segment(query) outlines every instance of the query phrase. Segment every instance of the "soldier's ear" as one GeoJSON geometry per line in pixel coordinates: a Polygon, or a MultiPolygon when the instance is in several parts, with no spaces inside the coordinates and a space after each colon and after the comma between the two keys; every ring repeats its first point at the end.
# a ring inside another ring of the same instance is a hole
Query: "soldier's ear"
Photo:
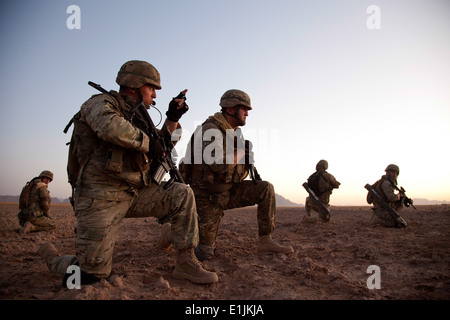
{"type": "Polygon", "coordinates": [[[129,95],[136,95],[138,91],[134,88],[132,88],[124,86],[120,86],[119,93],[121,93],[129,95]]]}
{"type": "Polygon", "coordinates": [[[236,108],[238,107],[228,107],[230,108],[225,108],[225,112],[229,115],[231,116],[235,115],[236,111],[236,108]]]}

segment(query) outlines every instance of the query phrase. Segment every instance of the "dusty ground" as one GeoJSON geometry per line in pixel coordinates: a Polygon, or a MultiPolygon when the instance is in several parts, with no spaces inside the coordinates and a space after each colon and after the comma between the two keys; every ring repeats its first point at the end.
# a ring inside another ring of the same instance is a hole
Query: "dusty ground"
{"type": "Polygon", "coordinates": [[[219,283],[203,286],[171,278],[175,262],[176,253],[173,249],[161,250],[155,245],[162,227],[152,218],[124,219],[114,253],[113,274],[110,278],[94,285],[83,286],[78,290],[63,289],[59,278],[51,275],[39,256],[34,253],[41,243],[51,242],[64,254],[74,254],[74,230],[75,220],[70,205],[54,204],[49,212],[59,227],[54,231],[29,234],[22,236],[17,233],[19,226],[16,216],[18,204],[1,203],[0,208],[0,299],[194,299],[246,300],[325,299],[450,299],[450,205],[419,206],[417,212],[407,208],[401,215],[410,223],[406,229],[390,229],[371,223],[370,207],[332,207],[332,221],[328,224],[320,223],[300,223],[305,211],[300,207],[286,207],[278,208],[276,229],[273,236],[276,241],[294,246],[294,254],[260,256],[256,255],[256,211],[255,207],[228,211],[223,218],[217,241],[217,251],[214,260],[205,264],[206,268],[216,270],[219,276],[219,283]],[[379,265],[381,273],[381,289],[368,290],[366,282],[370,275],[366,271],[369,265],[379,265]]]}

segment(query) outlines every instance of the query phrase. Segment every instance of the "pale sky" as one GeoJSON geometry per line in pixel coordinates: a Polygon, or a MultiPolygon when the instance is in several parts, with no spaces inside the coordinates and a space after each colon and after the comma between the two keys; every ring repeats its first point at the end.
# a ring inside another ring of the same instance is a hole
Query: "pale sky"
{"type": "MultiPolygon", "coordinates": [[[[234,88],[247,92],[252,100],[253,108],[243,129],[245,137],[253,141],[256,166],[262,178],[273,183],[276,192],[296,203],[304,203],[306,192],[301,185],[315,169],[316,163],[323,158],[329,162],[329,170],[343,185],[332,194],[331,205],[366,205],[364,185],[380,178],[389,163],[400,165],[399,183],[406,189],[410,197],[450,201],[450,154],[448,143],[450,130],[450,0],[431,0],[263,1],[259,0],[121,1],[2,1],[0,5],[1,74],[0,81],[0,195],[18,195],[26,182],[44,170],[52,170],[56,177],[49,187],[53,197],[67,198],[70,194],[66,170],[69,135],[61,131],[84,101],[97,92],[86,84],[89,80],[99,83],[105,88],[118,90],[115,78],[120,67],[127,60],[147,60],[161,72],[162,90],[158,91],[157,106],[164,115],[171,98],[187,87],[190,110],[180,121],[185,132],[176,149],[183,156],[188,141],[196,126],[220,109],[218,100],[226,90],[234,88]],[[72,4],[80,8],[80,29],[68,29],[67,22],[74,12],[66,10],[72,4]],[[378,16],[367,9],[372,5],[378,6],[378,16]]],[[[152,110],[150,114],[158,123],[159,114],[152,110]]]]}

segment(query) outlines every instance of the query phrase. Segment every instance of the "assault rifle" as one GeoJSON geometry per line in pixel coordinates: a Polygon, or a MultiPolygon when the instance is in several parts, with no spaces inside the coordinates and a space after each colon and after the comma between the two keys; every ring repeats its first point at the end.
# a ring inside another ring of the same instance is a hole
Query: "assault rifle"
{"type": "Polygon", "coordinates": [[[402,187],[398,188],[398,187],[394,185],[394,188],[398,190],[401,194],[403,197],[403,205],[404,203],[405,207],[409,207],[411,206],[416,210],[418,209],[414,206],[413,201],[412,199],[407,197],[405,192],[406,192],[404,188],[402,187]]]}
{"type": "MultiPolygon", "coordinates": [[[[131,108],[132,118],[135,114],[146,127],[144,132],[150,137],[151,141],[155,141],[155,143],[159,143],[164,153],[159,159],[155,159],[157,162],[157,166],[152,175],[153,181],[159,185],[161,184],[162,180],[166,173],[170,173],[170,178],[163,188],[167,189],[175,182],[185,183],[181,174],[172,160],[171,155],[173,147],[172,143],[170,141],[166,141],[155,126],[143,102],[141,102],[131,108]]],[[[101,92],[112,96],[112,94],[107,91],[98,84],[89,81],[88,84],[101,92]]]]}
{"type": "Polygon", "coordinates": [[[249,167],[249,172],[252,180],[255,185],[257,182],[262,180],[256,168],[253,164],[250,164],[249,167]]]}
{"type": "Polygon", "coordinates": [[[330,215],[330,213],[327,207],[322,203],[318,197],[314,192],[309,186],[307,182],[306,182],[301,185],[305,188],[308,193],[315,204],[318,205],[323,214],[327,216],[328,218],[330,215]]]}
{"type": "MultiPolygon", "coordinates": [[[[254,184],[258,183],[257,182],[262,180],[256,168],[253,163],[253,159],[250,159],[249,154],[246,154],[246,163],[248,163],[250,176],[254,184]]],[[[245,140],[244,142],[245,146],[245,150],[248,152],[250,152],[253,146],[251,142],[249,140],[245,140]]]]}
{"type": "Polygon", "coordinates": [[[364,187],[374,196],[378,204],[380,204],[389,214],[395,218],[401,218],[399,214],[386,202],[382,199],[382,198],[370,184],[366,184],[364,187]]]}

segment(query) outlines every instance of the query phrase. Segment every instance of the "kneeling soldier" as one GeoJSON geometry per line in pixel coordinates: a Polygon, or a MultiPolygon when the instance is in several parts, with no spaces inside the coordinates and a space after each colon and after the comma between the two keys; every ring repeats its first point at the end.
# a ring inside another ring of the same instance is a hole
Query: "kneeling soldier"
{"type": "Polygon", "coordinates": [[[399,174],[399,167],[394,164],[390,164],[385,168],[386,175],[384,175],[376,182],[371,186],[381,198],[380,200],[375,199],[370,191],[368,192],[367,201],[371,205],[373,202],[373,208],[374,215],[384,226],[389,227],[403,228],[407,226],[407,222],[396,212],[403,209],[404,205],[405,195],[401,192],[395,193],[395,190],[400,190],[397,185],[397,178],[399,174]],[[382,201],[390,207],[386,208],[379,202],[382,201]],[[386,210],[392,207],[394,213],[390,210],[386,210]]]}
{"type": "Polygon", "coordinates": [[[232,89],[225,92],[220,101],[221,110],[208,118],[197,130],[192,136],[185,158],[190,159],[190,164],[180,165],[180,169],[191,186],[194,192],[199,220],[199,244],[195,251],[197,256],[201,260],[208,260],[213,257],[216,247],[216,239],[220,222],[225,210],[258,204],[257,210],[258,232],[259,236],[258,253],[288,253],[293,252],[292,246],[283,246],[274,242],[271,235],[275,227],[276,204],[274,187],[270,182],[243,180],[248,176],[250,167],[253,163],[251,145],[243,139],[239,126],[245,126],[248,113],[252,109],[249,96],[241,90],[232,89]],[[213,148],[211,159],[206,159],[208,152],[213,148]],[[214,142],[209,139],[203,137],[214,135],[214,142]],[[195,155],[196,151],[202,157],[200,162],[195,155]],[[200,137],[201,141],[196,140],[196,135],[200,137]]]}
{"type": "MultiPolygon", "coordinates": [[[[155,180],[154,175],[165,152],[159,140],[149,133],[150,121],[144,116],[156,96],[156,90],[161,89],[159,72],[148,62],[132,60],[125,63],[119,71],[116,80],[120,87],[120,91],[94,95],[81,106],[81,110],[74,118],[74,127],[69,155],[69,165],[73,154],[80,168],[77,174],[68,174],[76,178],[74,189],[74,208],[77,219],[75,248],[76,256],[61,256],[52,245],[44,245],[39,251],[51,270],[65,276],[68,265],[77,264],[81,267],[81,284],[93,283],[109,276],[111,271],[114,246],[122,219],[130,217],[155,217],[162,223],[170,222],[174,238],[174,247],[179,251],[173,276],[177,279],[186,279],[196,283],[211,283],[219,281],[216,273],[205,270],[194,254],[194,249],[198,242],[198,223],[194,194],[188,185],[176,182],[165,188],[155,180]]],[[[188,108],[184,99],[174,98],[170,103],[167,118],[159,134],[170,140],[172,132],[181,127],[178,122],[188,108]]]]}
{"type": "MultiPolygon", "coordinates": [[[[335,178],[334,176],[326,171],[328,168],[328,162],[325,160],[320,160],[316,166],[316,172],[311,175],[308,179],[308,185],[318,198],[321,203],[328,209],[330,207],[329,203],[331,194],[333,189],[339,188],[340,184],[335,178]]],[[[312,218],[311,211],[313,210],[318,212],[320,219],[324,222],[330,222],[330,216],[329,212],[325,212],[317,204],[311,196],[307,196],[305,203],[305,208],[306,214],[303,221],[310,222],[316,221],[312,218]]]]}
{"type": "Polygon", "coordinates": [[[19,203],[19,211],[18,215],[19,223],[22,227],[19,232],[22,234],[39,231],[55,229],[55,222],[50,217],[48,213],[50,208],[51,202],[50,192],[48,190],[48,185],[53,179],[53,173],[45,169],[39,176],[34,178],[26,184],[21,193],[19,203]]]}

